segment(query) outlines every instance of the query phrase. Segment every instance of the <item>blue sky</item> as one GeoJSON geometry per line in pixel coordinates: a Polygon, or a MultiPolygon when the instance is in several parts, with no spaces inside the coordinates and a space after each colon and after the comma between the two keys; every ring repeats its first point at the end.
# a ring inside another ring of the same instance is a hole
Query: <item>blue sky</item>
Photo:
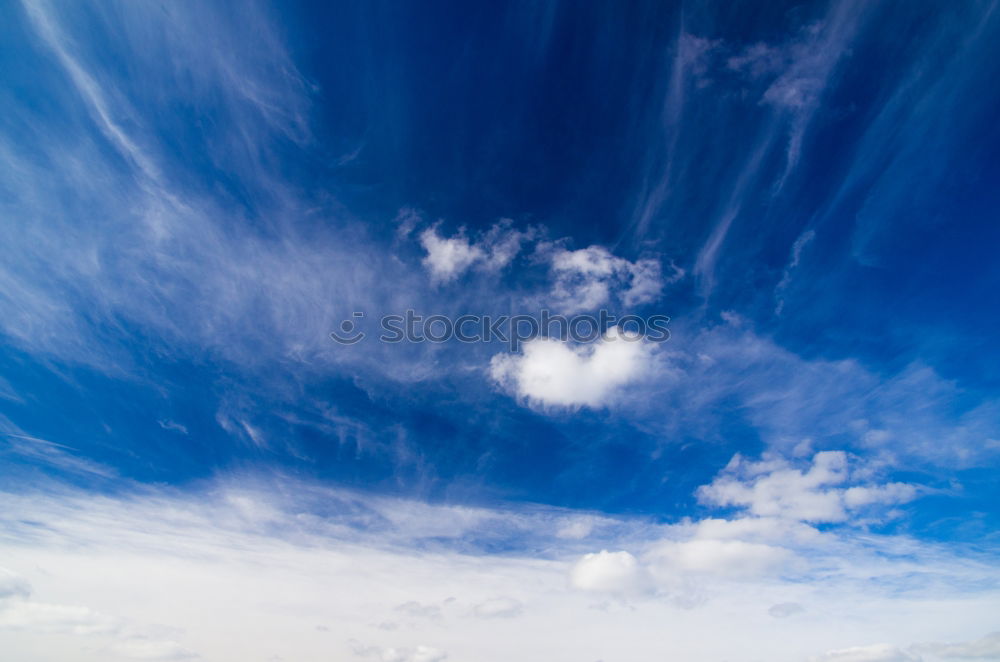
{"type": "Polygon", "coordinates": [[[995,2],[491,3],[248,3],[62,3],[28,0],[3,7],[0,103],[0,643],[24,659],[455,660],[889,660],[1000,659],[997,557],[1000,439],[999,264],[999,16],[995,2]],[[424,316],[576,314],[669,315],[669,341],[535,338],[514,351],[503,342],[383,343],[377,320],[410,309],[424,316]],[[352,346],[330,339],[346,319],[368,336],[352,346]],[[711,634],[723,623],[742,639],[729,649],[711,634]],[[236,624],[253,623],[254,636],[234,644],[236,624]],[[196,593],[206,614],[184,608],[196,593]]]}

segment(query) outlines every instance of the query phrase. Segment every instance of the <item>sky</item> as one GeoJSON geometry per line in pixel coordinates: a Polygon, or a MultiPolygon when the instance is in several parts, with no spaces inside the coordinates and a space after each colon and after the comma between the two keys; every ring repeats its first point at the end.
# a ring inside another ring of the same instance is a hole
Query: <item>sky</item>
{"type": "Polygon", "coordinates": [[[994,2],[442,2],[160,2],[11,0],[0,5],[0,657],[18,662],[145,660],[387,662],[636,662],[929,662],[1000,659],[1000,259],[1000,10],[994,2]],[[615,316],[584,337],[530,322],[545,316],[615,316]],[[519,315],[526,334],[445,338],[440,328],[471,329],[519,315]],[[417,337],[389,338],[387,320],[437,316],[417,337]]]}

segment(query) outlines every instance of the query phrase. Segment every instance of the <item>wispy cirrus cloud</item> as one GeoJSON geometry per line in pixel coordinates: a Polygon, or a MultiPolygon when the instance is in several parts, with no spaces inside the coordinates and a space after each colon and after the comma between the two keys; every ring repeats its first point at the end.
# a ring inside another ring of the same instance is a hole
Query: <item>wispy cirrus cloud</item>
{"type": "MultiPolygon", "coordinates": [[[[943,299],[989,281],[954,269],[924,268],[908,238],[895,248],[911,261],[831,287],[847,270],[878,267],[904,207],[919,228],[928,191],[947,191],[935,208],[958,234],[992,236],[961,218],[991,208],[983,186],[954,182],[989,178],[995,2],[921,11],[846,0],[794,8],[742,7],[480,7],[440,19],[433,11],[247,5],[237,14],[212,5],[55,4],[24,1],[5,28],[10,66],[0,131],[0,252],[0,333],[3,339],[0,433],[0,556],[0,649],[31,659],[369,659],[378,662],[437,662],[441,660],[742,659],[749,643],[767,660],[988,659],[994,655],[998,590],[989,527],[989,473],[1000,452],[1000,406],[989,382],[971,387],[959,366],[922,353],[894,307],[855,335],[865,313],[853,301],[871,289],[895,305],[893,276],[938,278],[943,299]],[[381,313],[536,313],[542,306],[566,313],[639,308],[671,315],[672,342],[657,346],[605,337],[586,345],[537,338],[512,355],[485,344],[333,344],[327,334],[350,319],[374,336],[381,313]],[[973,520],[981,522],[977,544],[940,541],[973,520]],[[849,318],[818,334],[816,317],[845,315],[834,296],[851,302],[849,318]],[[539,505],[535,501],[602,506],[607,513],[539,505]]],[[[976,361],[989,356],[988,343],[966,350],[976,361]]],[[[947,334],[937,348],[963,345],[947,334]]]]}

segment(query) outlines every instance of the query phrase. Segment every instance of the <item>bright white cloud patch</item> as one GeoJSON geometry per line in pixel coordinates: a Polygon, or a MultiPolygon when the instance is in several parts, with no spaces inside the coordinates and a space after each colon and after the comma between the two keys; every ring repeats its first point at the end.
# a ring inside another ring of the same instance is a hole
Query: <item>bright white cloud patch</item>
{"type": "Polygon", "coordinates": [[[633,262],[614,255],[600,245],[586,248],[572,251],[561,248],[553,248],[549,257],[554,281],[552,293],[552,305],[562,314],[571,314],[596,309],[610,302],[613,293],[627,308],[652,301],[659,297],[663,287],[660,263],[652,259],[643,259],[633,262]]]}
{"type": "MultiPolygon", "coordinates": [[[[669,278],[664,278],[659,260],[648,258],[631,261],[613,254],[606,248],[597,245],[571,251],[561,245],[565,240],[558,242],[539,241],[535,245],[535,258],[549,268],[552,286],[540,301],[563,315],[595,310],[612,302],[631,307],[655,301],[660,295],[665,284],[675,282],[684,276],[684,270],[672,264],[669,278]]],[[[497,273],[511,263],[526,243],[534,241],[540,232],[536,228],[517,230],[510,219],[503,219],[475,239],[468,236],[463,228],[451,237],[440,235],[438,223],[419,232],[419,241],[426,254],[422,261],[435,283],[447,283],[455,280],[471,269],[497,273]]],[[[399,233],[404,237],[410,234],[421,221],[419,215],[405,208],[397,218],[399,233]]]]}
{"type": "Polygon", "coordinates": [[[437,282],[448,282],[456,278],[463,273],[475,262],[485,259],[486,254],[480,247],[470,243],[469,239],[462,234],[449,238],[445,238],[438,235],[436,228],[429,228],[420,234],[420,241],[427,253],[423,262],[437,282]]]}
{"type": "Polygon", "coordinates": [[[778,517],[813,522],[841,522],[847,520],[849,511],[875,504],[889,505],[907,502],[916,497],[917,489],[913,485],[897,483],[843,487],[849,481],[848,456],[844,451],[826,451],[815,454],[810,467],[803,469],[797,468],[784,459],[773,458],[751,463],[738,454],[712,483],[699,489],[698,498],[704,503],[745,508],[754,515],[766,517],[778,517]]]}
{"type": "Polygon", "coordinates": [[[792,565],[794,554],[788,550],[777,546],[739,540],[695,539],[683,542],[666,541],[656,546],[649,557],[663,569],[673,573],[701,573],[715,576],[748,577],[779,573],[792,565]]]}
{"type": "Polygon", "coordinates": [[[495,381],[529,403],[545,406],[577,407],[581,406],[600,407],[610,403],[619,388],[648,374],[652,352],[650,344],[641,339],[624,336],[613,329],[601,339],[587,345],[577,345],[551,338],[538,338],[525,343],[522,354],[498,354],[491,360],[490,373],[495,381]]]}
{"type": "Polygon", "coordinates": [[[581,590],[617,594],[632,594],[645,590],[647,582],[644,571],[635,557],[627,551],[610,552],[605,549],[597,553],[586,554],[573,567],[570,574],[570,582],[573,587],[581,590]]]}
{"type": "Polygon", "coordinates": [[[419,236],[420,242],[426,253],[423,263],[430,273],[435,282],[446,283],[454,280],[474,266],[487,271],[498,271],[511,262],[521,249],[522,242],[531,236],[532,232],[513,230],[510,219],[504,219],[496,224],[477,241],[472,241],[462,229],[453,237],[444,237],[438,234],[438,225],[425,229],[419,236]]]}

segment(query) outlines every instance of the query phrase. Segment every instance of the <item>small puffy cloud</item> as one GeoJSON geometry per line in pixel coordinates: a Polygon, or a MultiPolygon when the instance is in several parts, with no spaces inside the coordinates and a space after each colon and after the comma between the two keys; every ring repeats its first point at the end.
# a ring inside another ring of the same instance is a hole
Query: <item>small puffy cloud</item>
{"type": "Polygon", "coordinates": [[[573,588],[585,591],[625,595],[641,592],[647,588],[647,575],[634,555],[626,551],[611,552],[604,550],[597,553],[585,554],[572,568],[570,574],[570,583],[573,588]]]}
{"type": "Polygon", "coordinates": [[[523,606],[521,602],[513,598],[501,597],[489,599],[474,606],[473,613],[476,617],[485,619],[500,618],[512,618],[521,614],[523,610],[523,606]]]}
{"type": "Polygon", "coordinates": [[[619,388],[646,375],[650,369],[651,345],[643,340],[626,336],[613,329],[599,341],[584,345],[574,345],[567,342],[550,338],[538,338],[525,343],[522,354],[499,354],[493,357],[490,366],[490,374],[494,380],[520,398],[541,406],[580,407],[600,407],[608,404],[619,388]]]}
{"type": "Polygon", "coordinates": [[[665,284],[675,282],[684,276],[684,270],[671,263],[669,275],[664,276],[659,260],[648,258],[631,261],[614,255],[607,249],[597,245],[572,251],[564,247],[565,239],[555,242],[537,241],[540,232],[538,228],[514,229],[512,219],[501,219],[487,231],[470,237],[463,228],[451,236],[441,235],[439,222],[416,233],[422,220],[416,212],[404,209],[397,218],[398,235],[404,237],[415,233],[426,254],[422,261],[434,282],[440,284],[452,282],[470,270],[497,273],[510,264],[526,244],[534,243],[536,263],[548,266],[552,282],[551,287],[541,301],[564,315],[596,309],[614,300],[630,307],[654,301],[659,297],[665,284]]]}
{"type": "Polygon", "coordinates": [[[562,248],[552,249],[548,256],[555,281],[551,295],[553,306],[565,315],[595,309],[610,302],[613,293],[627,306],[633,306],[653,301],[660,296],[663,286],[660,262],[653,259],[642,259],[632,262],[614,255],[599,245],[573,251],[562,248]]]}
{"type": "Polygon", "coordinates": [[[433,281],[444,283],[452,281],[466,271],[473,263],[485,259],[486,254],[480,247],[470,243],[469,239],[462,234],[449,238],[441,237],[437,232],[437,228],[429,228],[420,234],[420,241],[427,254],[423,261],[424,266],[430,271],[433,281]]]}
{"type": "Polygon", "coordinates": [[[453,281],[474,266],[486,271],[498,271],[511,262],[520,250],[523,241],[532,236],[532,231],[521,231],[513,229],[510,219],[503,219],[494,225],[477,241],[472,241],[462,229],[453,237],[444,237],[438,234],[438,225],[428,228],[419,234],[419,240],[426,253],[423,263],[430,273],[433,280],[438,283],[445,283],[453,281]]]}
{"type": "Polygon", "coordinates": [[[698,489],[698,498],[702,503],[745,508],[755,516],[783,518],[819,523],[847,521],[849,511],[874,504],[889,505],[903,503],[914,499],[918,492],[916,487],[904,483],[842,487],[849,479],[847,454],[842,451],[825,451],[814,454],[811,466],[803,470],[780,458],[771,458],[751,463],[738,454],[712,483],[698,489]]]}
{"type": "Polygon", "coordinates": [[[727,467],[722,475],[710,484],[699,489],[698,496],[701,501],[722,506],[746,506],[753,515],[779,517],[818,522],[843,521],[846,517],[840,494],[824,487],[841,483],[847,478],[847,453],[837,451],[816,453],[812,466],[806,471],[798,470],[780,461],[748,462],[738,455],[727,467]]]}
{"type": "Polygon", "coordinates": [[[921,658],[899,648],[886,644],[877,644],[873,645],[853,647],[829,651],[821,655],[810,658],[810,662],[920,662],[921,658]]]}

